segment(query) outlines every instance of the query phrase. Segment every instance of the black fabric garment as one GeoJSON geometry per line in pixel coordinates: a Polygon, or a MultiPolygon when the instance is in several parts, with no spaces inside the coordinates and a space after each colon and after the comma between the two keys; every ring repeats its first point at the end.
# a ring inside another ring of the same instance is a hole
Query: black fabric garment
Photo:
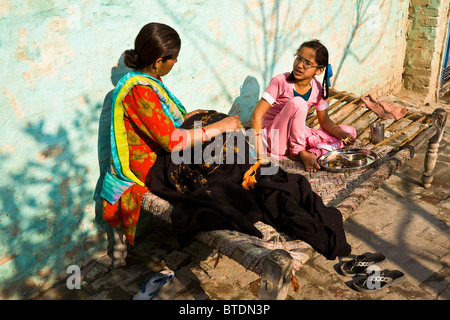
{"type": "MultiPolygon", "coordinates": [[[[328,259],[334,260],[338,256],[348,256],[352,250],[347,242],[343,226],[342,216],[338,209],[325,206],[320,196],[312,191],[310,184],[303,175],[287,173],[279,167],[275,175],[262,175],[258,172],[256,176],[257,182],[254,189],[246,190],[241,185],[244,174],[253,164],[249,151],[249,145],[225,144],[234,136],[229,133],[222,135],[222,139],[214,139],[203,144],[202,149],[212,156],[199,164],[194,164],[195,154],[191,150],[190,163],[175,164],[171,153],[164,152],[159,155],[151,173],[151,192],[171,202],[174,206],[171,216],[172,224],[179,243],[183,246],[189,243],[198,232],[223,229],[234,230],[262,238],[261,232],[253,225],[260,220],[297,239],[303,240],[328,259]],[[208,160],[215,159],[217,161],[208,164],[208,160]],[[216,152],[210,152],[216,144],[216,152]],[[218,163],[220,159],[224,163],[218,163]]],[[[181,127],[187,129],[193,128],[195,121],[202,121],[202,126],[223,119],[226,115],[211,111],[207,114],[201,114],[191,117],[181,127]]]]}

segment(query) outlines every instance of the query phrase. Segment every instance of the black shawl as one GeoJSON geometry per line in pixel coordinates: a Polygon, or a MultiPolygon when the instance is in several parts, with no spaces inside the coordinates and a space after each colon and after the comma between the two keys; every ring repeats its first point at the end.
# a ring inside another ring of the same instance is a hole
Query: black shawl
{"type": "MultiPolygon", "coordinates": [[[[222,138],[203,143],[201,150],[212,157],[203,156],[204,161],[199,161],[198,153],[191,149],[189,154],[184,154],[188,163],[177,164],[171,153],[163,152],[159,154],[151,174],[151,191],[158,196],[171,202],[174,206],[171,216],[172,225],[181,246],[188,244],[198,232],[223,229],[234,230],[262,238],[261,232],[253,225],[259,220],[296,239],[303,240],[328,259],[333,260],[338,256],[348,256],[352,250],[346,240],[341,213],[337,208],[325,206],[320,196],[313,192],[310,184],[304,176],[285,172],[280,167],[273,175],[262,175],[259,170],[256,176],[256,182],[254,189],[246,190],[241,185],[244,174],[255,162],[249,153],[250,145],[237,144],[238,139],[230,146],[231,133],[223,133],[222,138]]],[[[223,119],[226,115],[211,110],[208,114],[199,114],[188,119],[181,127],[185,129],[193,128],[195,121],[202,121],[203,126],[223,119]]]]}

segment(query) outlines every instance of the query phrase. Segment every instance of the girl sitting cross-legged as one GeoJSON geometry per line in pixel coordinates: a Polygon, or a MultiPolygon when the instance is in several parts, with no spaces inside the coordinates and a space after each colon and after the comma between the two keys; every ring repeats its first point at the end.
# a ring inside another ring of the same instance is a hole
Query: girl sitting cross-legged
{"type": "Polygon", "coordinates": [[[270,83],[254,110],[251,117],[251,126],[256,132],[256,143],[258,154],[264,154],[262,150],[266,147],[271,156],[276,159],[282,159],[288,157],[294,160],[302,160],[307,171],[316,172],[320,167],[316,159],[330,150],[335,150],[354,143],[356,136],[356,131],[354,127],[345,125],[337,125],[330,118],[327,111],[328,105],[327,101],[329,85],[329,79],[332,75],[332,69],[329,63],[329,56],[327,48],[318,40],[312,40],[302,44],[296,53],[292,71],[275,76],[270,83]],[[308,109],[314,104],[321,129],[309,128],[306,124],[308,109]],[[322,86],[315,77],[325,72],[322,86]]]}

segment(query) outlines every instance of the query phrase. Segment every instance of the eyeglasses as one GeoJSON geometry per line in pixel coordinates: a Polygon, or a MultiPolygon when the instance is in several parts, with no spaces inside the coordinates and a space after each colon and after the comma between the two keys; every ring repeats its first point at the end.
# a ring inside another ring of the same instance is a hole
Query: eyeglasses
{"type": "Polygon", "coordinates": [[[315,67],[323,67],[319,65],[313,66],[311,62],[311,61],[305,59],[298,55],[296,55],[295,58],[295,64],[297,65],[301,63],[303,64],[303,66],[306,70],[315,67]]]}

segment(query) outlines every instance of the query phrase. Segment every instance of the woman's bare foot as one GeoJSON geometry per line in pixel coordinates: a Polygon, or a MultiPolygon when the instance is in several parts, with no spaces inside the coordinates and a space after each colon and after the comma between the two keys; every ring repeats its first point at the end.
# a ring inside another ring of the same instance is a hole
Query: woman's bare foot
{"type": "Polygon", "coordinates": [[[317,161],[317,157],[315,154],[305,150],[303,151],[301,151],[299,155],[300,158],[303,162],[305,166],[307,172],[315,172],[320,169],[320,166],[317,161]]]}

